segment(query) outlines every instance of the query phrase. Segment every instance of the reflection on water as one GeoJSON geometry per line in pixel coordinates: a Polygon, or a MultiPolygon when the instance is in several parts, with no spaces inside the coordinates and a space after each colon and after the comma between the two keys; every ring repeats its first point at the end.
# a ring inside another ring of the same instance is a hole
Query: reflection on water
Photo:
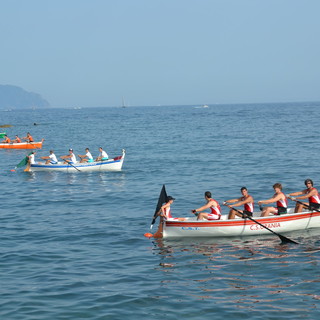
{"type": "Polygon", "coordinates": [[[76,190],[71,186],[77,185],[81,186],[81,191],[91,191],[93,186],[98,186],[104,188],[106,192],[111,190],[115,187],[119,188],[124,186],[127,180],[125,174],[121,172],[86,172],[82,173],[72,172],[68,173],[62,172],[34,172],[31,171],[27,172],[18,172],[17,174],[22,175],[25,181],[30,182],[58,182],[65,186],[65,191],[72,191],[76,190]]]}
{"type": "Polygon", "coordinates": [[[153,242],[154,246],[153,252],[159,256],[159,264],[156,270],[163,273],[164,280],[160,285],[167,289],[174,286],[186,295],[220,304],[227,305],[232,309],[241,309],[260,310],[264,308],[270,312],[283,311],[293,312],[300,311],[308,311],[315,306],[315,300],[319,300],[320,280],[319,273],[309,272],[319,265],[319,249],[317,245],[319,230],[313,230],[303,234],[296,233],[291,235],[299,239],[300,245],[280,245],[278,238],[271,237],[265,238],[234,239],[230,238],[222,239],[202,239],[166,240],[158,239],[153,242]],[[295,299],[299,300],[304,299],[304,304],[294,303],[295,299]],[[300,276],[309,274],[308,278],[300,276]]]}
{"type": "Polygon", "coordinates": [[[105,191],[111,191],[114,187],[121,188],[125,185],[126,179],[126,177],[124,173],[120,172],[101,172],[97,173],[97,181],[101,184],[99,185],[105,189],[105,191]]]}

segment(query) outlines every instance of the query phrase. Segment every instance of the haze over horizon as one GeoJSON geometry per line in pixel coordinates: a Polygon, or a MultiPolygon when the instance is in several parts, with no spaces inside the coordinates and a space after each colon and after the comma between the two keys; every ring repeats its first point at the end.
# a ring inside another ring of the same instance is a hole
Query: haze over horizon
{"type": "Polygon", "coordinates": [[[37,93],[50,102],[52,107],[78,106],[83,107],[108,106],[121,106],[123,97],[129,106],[255,103],[320,101],[320,66],[319,22],[320,2],[315,0],[303,1],[299,0],[267,1],[241,0],[166,0],[158,1],[138,0],[134,1],[126,0],[113,1],[95,0],[90,2],[83,0],[56,1],[51,3],[40,0],[21,1],[17,0],[4,0],[1,5],[0,18],[0,33],[2,41],[0,84],[18,86],[28,91],[37,93]]]}

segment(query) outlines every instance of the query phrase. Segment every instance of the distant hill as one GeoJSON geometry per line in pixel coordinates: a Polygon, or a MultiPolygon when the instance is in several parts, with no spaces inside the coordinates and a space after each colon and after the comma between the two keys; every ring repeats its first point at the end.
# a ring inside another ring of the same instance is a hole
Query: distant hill
{"type": "Polygon", "coordinates": [[[49,102],[42,98],[38,93],[28,92],[21,88],[16,86],[10,85],[0,85],[0,109],[15,108],[43,108],[50,107],[49,102]]]}

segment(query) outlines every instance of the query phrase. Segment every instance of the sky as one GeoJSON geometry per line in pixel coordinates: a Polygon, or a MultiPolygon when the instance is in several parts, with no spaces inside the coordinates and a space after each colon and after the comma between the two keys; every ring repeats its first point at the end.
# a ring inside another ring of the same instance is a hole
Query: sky
{"type": "Polygon", "coordinates": [[[38,93],[54,107],[80,107],[121,106],[123,97],[128,106],[188,105],[280,102],[320,101],[320,0],[57,0],[53,1],[37,0],[0,0],[0,63],[0,84],[16,85],[28,91],[38,93]]]}

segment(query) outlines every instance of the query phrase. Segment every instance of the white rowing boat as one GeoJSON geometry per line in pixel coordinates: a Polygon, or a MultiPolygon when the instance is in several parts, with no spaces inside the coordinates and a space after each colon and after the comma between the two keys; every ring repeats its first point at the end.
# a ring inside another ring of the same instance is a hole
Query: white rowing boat
{"type": "Polygon", "coordinates": [[[59,162],[56,164],[48,164],[38,163],[30,165],[29,171],[49,171],[72,172],[82,172],[105,171],[121,171],[123,163],[125,156],[125,149],[122,150],[122,155],[111,159],[100,161],[88,163],[89,162],[79,163],[81,162],[73,163],[69,163],[59,162]]]}
{"type": "Polygon", "coordinates": [[[261,212],[255,212],[253,215],[254,220],[238,218],[229,220],[227,215],[223,215],[220,220],[214,220],[210,221],[206,220],[196,220],[196,217],[176,218],[166,220],[162,219],[159,224],[158,231],[152,236],[156,238],[170,238],[193,237],[225,237],[248,236],[271,234],[267,228],[277,233],[283,233],[320,227],[320,211],[304,211],[300,213],[294,213],[294,208],[289,208],[287,214],[269,216],[267,217],[260,217],[261,212]],[[262,226],[255,222],[256,221],[263,225],[262,226]]]}
{"type": "MultiPolygon", "coordinates": [[[[302,213],[294,213],[294,208],[288,208],[287,213],[279,215],[273,215],[265,217],[261,217],[261,212],[254,212],[252,217],[241,218],[236,216],[236,219],[228,219],[228,215],[222,215],[219,220],[197,220],[197,217],[190,217],[170,218],[166,219],[162,216],[156,234],[146,233],[144,236],[158,238],[175,238],[198,237],[229,237],[250,236],[263,235],[273,233],[280,237],[283,242],[297,243],[279,234],[282,233],[316,228],[320,228],[320,211],[313,211],[305,209],[302,213]]],[[[158,201],[151,225],[151,229],[160,211],[162,204],[167,202],[168,197],[164,185],[163,186],[158,201]]]]}

